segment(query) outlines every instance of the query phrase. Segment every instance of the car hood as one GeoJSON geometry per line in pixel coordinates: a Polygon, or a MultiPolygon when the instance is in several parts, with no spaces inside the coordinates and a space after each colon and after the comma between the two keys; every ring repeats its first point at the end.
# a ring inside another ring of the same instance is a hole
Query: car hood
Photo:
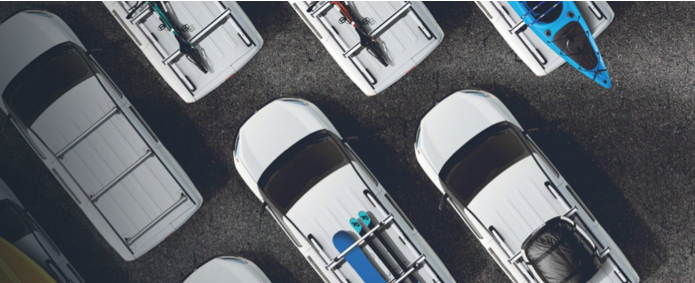
{"type": "Polygon", "coordinates": [[[495,124],[506,120],[495,106],[491,104],[488,98],[469,93],[455,93],[439,103],[422,119],[418,142],[418,147],[436,172],[439,173],[444,164],[458,149],[475,136],[485,129],[495,124]]]}
{"type": "Polygon", "coordinates": [[[350,224],[350,218],[357,218],[360,211],[368,212],[373,206],[363,192],[367,188],[351,165],[345,165],[322,180],[312,188],[288,211],[287,216],[304,235],[312,234],[331,258],[339,254],[332,241],[334,235],[339,231],[343,230],[354,234],[355,238],[359,238],[350,224]]]}
{"type": "Polygon", "coordinates": [[[63,29],[53,21],[54,15],[38,11],[26,11],[17,14],[0,24],[0,42],[4,43],[0,45],[0,90],[4,90],[12,79],[26,66],[37,57],[52,47],[70,40],[63,29]]]}
{"type": "Polygon", "coordinates": [[[250,118],[239,130],[239,139],[236,153],[255,181],[259,179],[264,170],[281,154],[295,143],[313,132],[324,129],[324,127],[309,110],[307,106],[298,101],[276,100],[261,109],[250,118]]]}
{"type": "Polygon", "coordinates": [[[486,227],[494,227],[514,253],[521,251],[521,245],[531,233],[552,218],[563,214],[567,211],[560,202],[550,192],[544,185],[548,180],[532,156],[528,156],[510,167],[499,175],[477,194],[467,207],[482,223],[486,227]]]}

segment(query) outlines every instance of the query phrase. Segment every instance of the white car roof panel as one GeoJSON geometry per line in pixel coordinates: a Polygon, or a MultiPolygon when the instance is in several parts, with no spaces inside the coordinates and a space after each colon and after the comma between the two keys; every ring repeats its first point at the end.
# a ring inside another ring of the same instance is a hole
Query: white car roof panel
{"type": "Polygon", "coordinates": [[[521,250],[521,245],[530,234],[549,220],[566,212],[561,203],[556,199],[544,185],[547,178],[532,156],[528,156],[510,167],[494,179],[476,195],[474,199],[467,206],[486,227],[493,226],[507,243],[514,253],[521,250]]]}

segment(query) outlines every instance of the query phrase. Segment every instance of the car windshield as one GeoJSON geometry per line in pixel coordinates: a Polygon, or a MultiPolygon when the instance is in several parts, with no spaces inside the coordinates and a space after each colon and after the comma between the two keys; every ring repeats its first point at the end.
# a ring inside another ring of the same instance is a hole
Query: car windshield
{"type": "Polygon", "coordinates": [[[64,43],[50,49],[35,59],[15,76],[3,92],[2,97],[17,118],[23,122],[26,126],[30,126],[50,105],[66,92],[88,78],[93,74],[77,49],[71,43],[64,43]]]}
{"type": "Polygon", "coordinates": [[[337,143],[326,131],[318,131],[302,139],[280,155],[263,173],[259,180],[259,186],[275,206],[284,214],[311,188],[327,176],[349,162],[337,143]]]}
{"type": "Polygon", "coordinates": [[[440,173],[440,178],[449,191],[461,202],[465,205],[469,203],[481,189],[505,170],[530,154],[520,137],[510,124],[503,122],[492,126],[483,131],[461,147],[444,165],[440,173]]]}
{"type": "Polygon", "coordinates": [[[9,200],[5,199],[5,200],[0,201],[0,236],[9,242],[12,243],[31,233],[31,228],[26,223],[18,208],[9,200]]]}

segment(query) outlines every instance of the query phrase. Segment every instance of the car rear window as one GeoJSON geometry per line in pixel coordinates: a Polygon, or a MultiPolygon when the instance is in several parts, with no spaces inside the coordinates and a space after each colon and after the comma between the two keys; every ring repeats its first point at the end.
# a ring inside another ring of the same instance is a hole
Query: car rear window
{"type": "Polygon", "coordinates": [[[508,123],[504,122],[492,126],[482,132],[461,147],[445,164],[440,173],[440,177],[444,184],[454,196],[465,205],[469,203],[481,189],[505,170],[530,154],[517,132],[508,123]]]}
{"type": "Polygon", "coordinates": [[[31,229],[24,220],[23,216],[16,206],[9,200],[5,199],[5,200],[0,201],[0,236],[9,242],[12,243],[31,233],[31,229]]]}
{"type": "Polygon", "coordinates": [[[296,143],[277,158],[264,172],[259,180],[259,186],[275,206],[284,214],[310,189],[324,178],[350,161],[342,151],[334,139],[325,131],[319,131],[308,136],[296,143]]]}
{"type": "Polygon", "coordinates": [[[3,92],[2,97],[10,108],[15,116],[27,126],[31,125],[50,105],[66,92],[93,75],[89,67],[78,50],[70,43],[64,43],[50,49],[35,59],[14,77],[3,92]]]}

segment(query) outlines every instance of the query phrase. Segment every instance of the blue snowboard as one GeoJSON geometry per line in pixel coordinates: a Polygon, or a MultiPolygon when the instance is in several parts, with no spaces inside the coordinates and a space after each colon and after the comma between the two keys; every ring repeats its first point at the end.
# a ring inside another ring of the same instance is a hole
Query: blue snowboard
{"type": "Polygon", "coordinates": [[[568,1],[546,1],[542,2],[520,1],[510,1],[509,3],[531,30],[553,50],[572,66],[600,85],[608,89],[612,86],[605,64],[596,44],[594,38],[585,21],[574,2],[568,1]]]}
{"type": "MultiPolygon", "coordinates": [[[[346,260],[358,274],[364,282],[373,283],[371,282],[382,283],[387,283],[382,277],[363,252],[360,247],[355,247],[344,256],[346,260]]],[[[333,243],[337,250],[342,253],[345,250],[351,245],[356,242],[352,235],[346,231],[338,231],[333,237],[333,243]]]]}

